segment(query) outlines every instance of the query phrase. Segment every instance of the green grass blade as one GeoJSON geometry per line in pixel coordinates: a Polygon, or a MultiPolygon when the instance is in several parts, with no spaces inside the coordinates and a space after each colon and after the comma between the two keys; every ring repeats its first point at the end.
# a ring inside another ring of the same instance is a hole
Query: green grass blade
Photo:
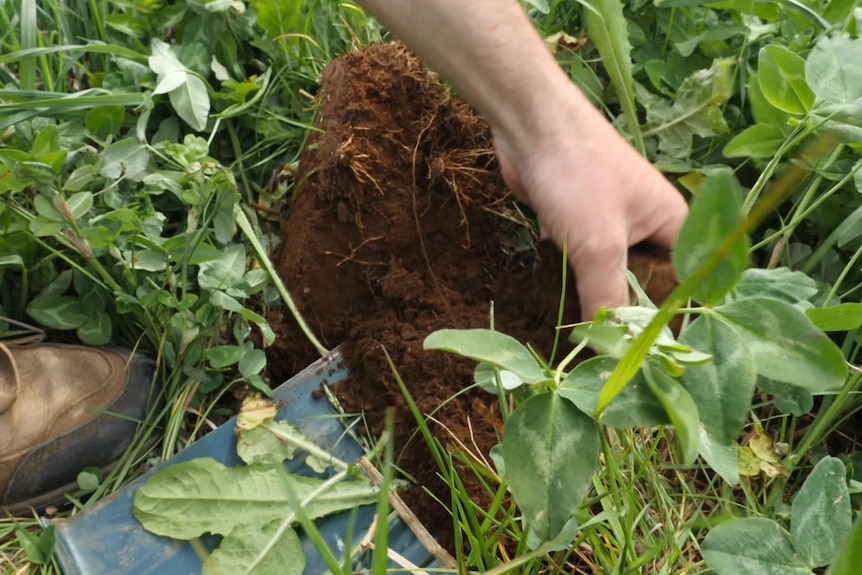
{"type": "MultiPolygon", "coordinates": [[[[22,69],[26,61],[31,61],[37,57],[60,53],[66,54],[73,53],[97,53],[122,57],[145,63],[148,55],[121,46],[96,43],[83,45],[60,45],[48,47],[31,47],[0,55],[0,65],[21,61],[22,69]]],[[[35,87],[25,87],[22,81],[22,89],[31,90],[35,87]]]]}
{"type": "Polygon", "coordinates": [[[605,68],[610,77],[626,119],[626,125],[635,147],[644,156],[645,148],[636,109],[633,82],[633,66],[630,54],[632,49],[628,37],[627,25],[623,12],[623,3],[619,0],[582,0],[585,7],[585,17],[589,35],[598,50],[605,68]]]}
{"type": "MultiPolygon", "coordinates": [[[[21,9],[21,45],[24,50],[35,48],[37,44],[37,12],[35,0],[22,0],[21,9]]],[[[22,89],[29,90],[34,90],[36,87],[36,60],[33,58],[25,58],[20,61],[19,68],[19,85],[22,89]]]]}

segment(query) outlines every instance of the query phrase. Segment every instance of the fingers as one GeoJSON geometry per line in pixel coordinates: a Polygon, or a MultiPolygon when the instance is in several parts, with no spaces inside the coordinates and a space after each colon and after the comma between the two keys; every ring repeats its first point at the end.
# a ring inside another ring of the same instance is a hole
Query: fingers
{"type": "Polygon", "coordinates": [[[667,188],[655,204],[658,209],[652,215],[651,221],[647,224],[651,229],[647,229],[644,235],[646,240],[664,248],[671,249],[688,214],[688,206],[681,194],[668,183],[667,188]]]}
{"type": "Polygon", "coordinates": [[[612,307],[624,306],[629,304],[628,286],[623,271],[627,266],[627,241],[624,233],[602,235],[603,243],[589,241],[569,250],[569,261],[576,277],[582,320],[591,321],[599,308],[603,306],[612,307]]]}

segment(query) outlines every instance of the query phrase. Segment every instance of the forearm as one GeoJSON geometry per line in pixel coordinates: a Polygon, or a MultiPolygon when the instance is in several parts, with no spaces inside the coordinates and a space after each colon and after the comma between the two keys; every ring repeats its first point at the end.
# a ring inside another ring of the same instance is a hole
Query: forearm
{"type": "Polygon", "coordinates": [[[530,146],[549,136],[548,131],[558,124],[557,119],[562,111],[555,107],[562,105],[567,106],[566,114],[582,115],[585,126],[599,116],[596,110],[582,94],[573,86],[544,45],[516,0],[359,0],[362,4],[390,30],[407,44],[433,69],[439,73],[499,131],[516,145],[530,146]]]}

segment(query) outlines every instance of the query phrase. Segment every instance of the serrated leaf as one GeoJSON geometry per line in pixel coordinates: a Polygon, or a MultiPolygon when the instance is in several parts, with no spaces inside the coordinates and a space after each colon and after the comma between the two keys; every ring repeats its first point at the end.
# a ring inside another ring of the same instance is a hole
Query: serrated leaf
{"type": "Polygon", "coordinates": [[[824,308],[809,308],[805,310],[806,315],[816,327],[824,331],[848,331],[856,329],[862,326],[862,303],[850,302],[824,308]]]}
{"type": "Polygon", "coordinates": [[[759,159],[772,157],[784,141],[785,137],[779,128],[769,125],[756,124],[747,128],[733,137],[725,146],[722,152],[726,158],[738,158],[743,157],[759,159]]]}
{"type": "Polygon", "coordinates": [[[652,127],[649,133],[658,135],[660,152],[673,159],[689,159],[691,155],[693,136],[712,137],[729,131],[723,112],[724,106],[733,93],[734,87],[734,61],[729,59],[717,59],[710,68],[695,71],[682,82],[675,98],[671,101],[653,95],[640,86],[636,87],[638,97],[646,108],[648,124],[652,127]]]}
{"type": "Polygon", "coordinates": [[[713,354],[713,360],[704,364],[689,366],[681,377],[681,381],[699,408],[703,425],[720,445],[729,445],[737,439],[742,430],[756,385],[757,377],[754,359],[736,333],[735,329],[709,314],[705,314],[685,329],[680,338],[681,342],[713,354]]]}
{"type": "Polygon", "coordinates": [[[789,533],[773,520],[764,518],[746,518],[729,521],[712,528],[701,546],[703,556],[711,568],[719,575],[811,575],[811,571],[794,553],[789,533]]]}
{"type": "MultiPolygon", "coordinates": [[[[733,174],[723,171],[709,176],[693,201],[689,215],[683,225],[672,254],[672,262],[681,283],[687,281],[709,257],[720,247],[727,237],[741,223],[741,193],[733,174]]],[[[747,237],[741,237],[712,273],[701,283],[694,293],[694,298],[706,306],[721,301],[728,292],[736,286],[747,266],[749,241],[747,237]]]]}
{"type": "Polygon", "coordinates": [[[512,337],[496,331],[485,329],[469,329],[463,330],[445,329],[433,332],[424,341],[423,346],[424,350],[437,350],[450,352],[482,362],[492,364],[499,368],[510,371],[527,383],[533,384],[547,380],[548,378],[536,360],[525,347],[512,337]]]}
{"type": "Polygon", "coordinates": [[[590,488],[592,476],[597,465],[600,447],[598,430],[593,420],[567,400],[554,393],[544,393],[529,398],[514,411],[507,422],[502,443],[502,451],[505,461],[506,473],[512,493],[529,527],[541,541],[548,541],[558,535],[573,517],[590,488]]]}
{"type": "Polygon", "coordinates": [[[250,564],[264,549],[276,534],[282,522],[280,518],[262,525],[244,525],[236,527],[229,535],[224,538],[218,548],[208,557],[203,566],[202,575],[247,575],[251,572],[255,575],[301,575],[305,572],[306,558],[301,541],[295,530],[291,528],[286,529],[275,544],[270,547],[263,559],[250,571],[250,564]]]}
{"type": "Polygon", "coordinates": [[[789,303],[769,298],[745,298],[714,308],[717,318],[733,326],[736,330],[742,343],[746,346],[754,359],[759,375],[803,387],[815,392],[833,391],[842,387],[848,374],[848,369],[841,351],[828,336],[816,328],[802,311],[789,303]]]}
{"type": "Polygon", "coordinates": [[[700,418],[697,406],[688,392],[680,383],[649,361],[642,366],[644,377],[650,389],[662,405],[675,429],[681,450],[681,459],[686,466],[692,464],[697,456],[699,449],[699,436],[700,418]]]}
{"type": "Polygon", "coordinates": [[[806,65],[804,60],[794,52],[783,46],[775,44],[771,44],[762,48],[758,55],[758,66],[757,77],[760,89],[770,104],[783,111],[794,114],[803,114],[809,112],[814,105],[815,95],[806,80],[806,65]]]}
{"type": "MultiPolygon", "coordinates": [[[[267,465],[274,465],[293,458],[296,451],[296,446],[282,439],[265,427],[257,426],[250,429],[237,429],[237,454],[245,463],[250,465],[256,463],[267,465]]],[[[273,423],[285,433],[300,432],[288,423],[283,421],[273,423]]]]}
{"type": "MultiPolygon", "coordinates": [[[[601,415],[601,422],[605,425],[624,428],[629,427],[667,425],[670,421],[664,408],[649,388],[641,373],[637,374],[601,415]]],[[[572,402],[587,415],[591,415],[595,412],[599,395],[618,361],[613,357],[595,357],[587,360],[577,365],[561,382],[558,393],[572,402]]]]}
{"type": "Polygon", "coordinates": [[[802,560],[812,568],[825,566],[834,558],[850,535],[852,527],[852,513],[846,475],[846,466],[841,460],[831,457],[823,457],[817,464],[806,480],[794,499],[791,510],[791,532],[795,550],[802,560]]]}
{"type": "MultiPolygon", "coordinates": [[[[147,530],[158,535],[186,540],[208,533],[226,536],[239,525],[260,525],[268,521],[285,516],[290,509],[289,499],[285,494],[284,482],[289,481],[299,500],[303,501],[322,485],[323,480],[286,474],[276,467],[248,466],[227,467],[211,458],[202,458],[172,465],[156,474],[137,490],[134,499],[134,514],[147,530]]],[[[304,507],[305,513],[312,519],[354,507],[374,503],[378,496],[378,489],[360,481],[346,481],[335,485],[304,507]]]]}

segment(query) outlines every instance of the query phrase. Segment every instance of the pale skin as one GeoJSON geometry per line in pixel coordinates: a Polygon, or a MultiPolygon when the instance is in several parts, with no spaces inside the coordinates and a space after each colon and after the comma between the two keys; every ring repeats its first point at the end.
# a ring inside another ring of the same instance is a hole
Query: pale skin
{"type": "Polygon", "coordinates": [[[488,120],[493,130],[495,147],[507,185],[536,211],[547,235],[560,247],[565,243],[577,283],[583,318],[588,321],[601,306],[614,307],[628,305],[628,289],[623,271],[627,266],[627,248],[645,240],[670,249],[687,214],[687,204],[674,187],[625,141],[567,77],[542,42],[519,5],[515,0],[360,0],[363,5],[445,79],[488,120]]]}

